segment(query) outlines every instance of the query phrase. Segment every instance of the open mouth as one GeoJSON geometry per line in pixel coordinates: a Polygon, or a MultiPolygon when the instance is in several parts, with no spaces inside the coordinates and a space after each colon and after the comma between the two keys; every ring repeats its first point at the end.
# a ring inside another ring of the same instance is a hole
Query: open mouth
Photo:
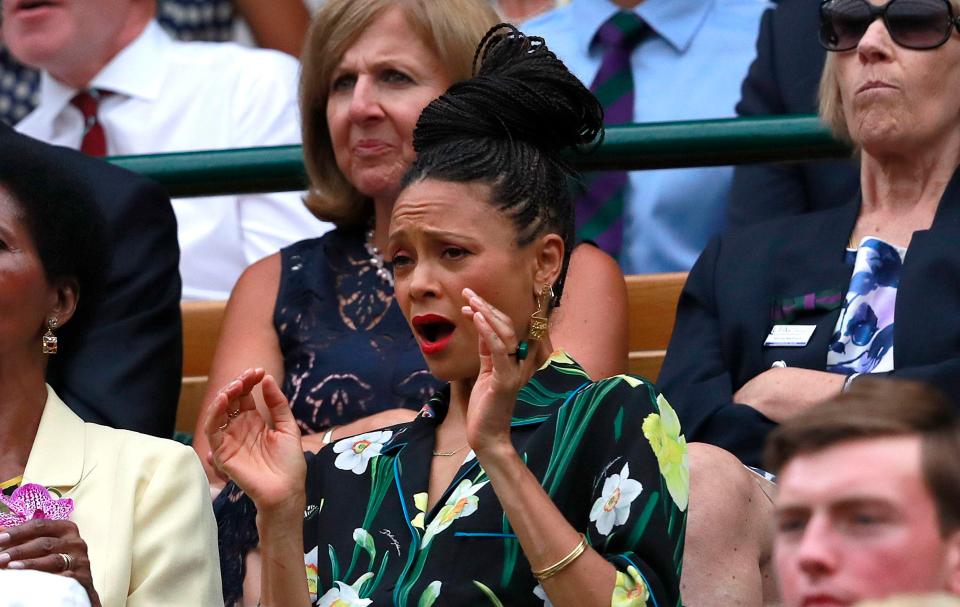
{"type": "Polygon", "coordinates": [[[421,350],[426,354],[436,353],[444,349],[449,342],[456,328],[455,324],[446,318],[435,314],[415,316],[412,320],[412,324],[420,342],[421,350]]]}

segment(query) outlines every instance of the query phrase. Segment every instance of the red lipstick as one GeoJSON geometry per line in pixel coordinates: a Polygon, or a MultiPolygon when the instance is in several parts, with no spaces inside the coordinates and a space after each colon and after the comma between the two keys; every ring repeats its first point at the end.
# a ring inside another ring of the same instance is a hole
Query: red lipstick
{"type": "Polygon", "coordinates": [[[421,350],[426,355],[436,354],[444,350],[449,343],[456,328],[455,324],[445,317],[433,313],[415,316],[411,319],[411,323],[418,338],[421,350]]]}

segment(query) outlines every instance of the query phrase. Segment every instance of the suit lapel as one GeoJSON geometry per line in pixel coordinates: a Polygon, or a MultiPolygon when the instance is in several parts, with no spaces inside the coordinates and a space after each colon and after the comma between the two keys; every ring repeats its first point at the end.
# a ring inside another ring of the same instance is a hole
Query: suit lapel
{"type": "MultiPolygon", "coordinates": [[[[848,287],[852,269],[845,261],[845,250],[860,208],[860,195],[846,205],[810,215],[810,227],[803,237],[783,237],[777,244],[772,259],[793,261],[796,266],[781,268],[772,274],[770,288],[766,291],[774,295],[769,303],[771,328],[774,323],[777,309],[787,300],[802,298],[817,299],[832,291],[839,291],[841,300],[848,287]]],[[[764,347],[763,352],[763,366],[768,369],[773,361],[782,360],[792,367],[822,368],[830,338],[840,312],[840,307],[821,306],[796,314],[791,324],[818,326],[805,347],[764,347]]]]}
{"type": "Polygon", "coordinates": [[[84,462],[86,433],[83,421],[64,404],[49,386],[47,386],[48,395],[33,446],[23,475],[24,483],[35,483],[54,488],[64,493],[75,487],[82,477],[84,462]]]}

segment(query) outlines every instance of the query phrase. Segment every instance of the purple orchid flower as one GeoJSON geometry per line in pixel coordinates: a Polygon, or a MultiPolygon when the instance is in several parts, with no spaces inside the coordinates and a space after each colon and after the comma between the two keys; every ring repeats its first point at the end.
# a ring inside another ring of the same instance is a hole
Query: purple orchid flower
{"type": "Polygon", "coordinates": [[[67,520],[74,509],[73,500],[68,498],[54,499],[46,488],[38,484],[28,483],[16,489],[10,497],[0,494],[0,504],[6,507],[6,511],[0,511],[0,527],[15,527],[33,519],[67,520]]]}

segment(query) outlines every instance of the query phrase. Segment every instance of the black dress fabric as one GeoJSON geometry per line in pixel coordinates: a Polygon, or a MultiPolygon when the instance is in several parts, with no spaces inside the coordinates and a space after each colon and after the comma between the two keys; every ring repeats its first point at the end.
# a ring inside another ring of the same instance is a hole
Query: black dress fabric
{"type": "MultiPolygon", "coordinates": [[[[304,558],[312,604],[423,606],[501,605],[543,607],[547,597],[536,579],[484,470],[472,452],[467,453],[458,473],[434,507],[427,512],[427,491],[436,428],[446,415],[449,397],[447,389],[430,400],[413,422],[342,439],[308,459],[306,508],[304,514],[304,558]]],[[[689,483],[685,441],[672,408],[647,381],[623,375],[593,383],[577,363],[558,350],[519,393],[511,425],[511,437],[515,448],[562,514],[618,572],[610,603],[619,607],[654,605],[676,607],[680,604],[679,581],[689,483]]]]}
{"type": "MultiPolygon", "coordinates": [[[[364,246],[364,230],[336,229],[318,238],[301,241],[281,250],[281,278],[273,317],[285,368],[282,389],[304,434],[316,433],[391,408],[403,407],[416,410],[434,394],[440,383],[430,375],[416,341],[394,299],[393,287],[381,278],[364,246]]],[[[258,544],[254,503],[231,482],[215,500],[214,508],[218,523],[222,578],[226,606],[237,604],[242,597],[245,555],[258,544]]]]}

